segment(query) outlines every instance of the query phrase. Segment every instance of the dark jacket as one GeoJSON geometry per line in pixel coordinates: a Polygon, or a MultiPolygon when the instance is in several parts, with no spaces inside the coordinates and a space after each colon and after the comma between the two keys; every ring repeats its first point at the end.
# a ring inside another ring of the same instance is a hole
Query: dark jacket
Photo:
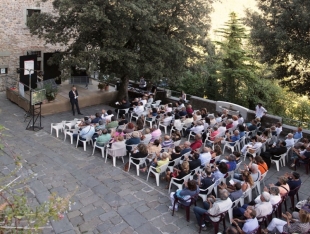
{"type": "MultiPolygon", "coordinates": [[[[74,102],[76,100],[73,92],[72,89],[69,93],[70,102],[74,102]]],[[[76,96],[78,96],[78,92],[76,89],[75,94],[76,92],[76,96]]]]}

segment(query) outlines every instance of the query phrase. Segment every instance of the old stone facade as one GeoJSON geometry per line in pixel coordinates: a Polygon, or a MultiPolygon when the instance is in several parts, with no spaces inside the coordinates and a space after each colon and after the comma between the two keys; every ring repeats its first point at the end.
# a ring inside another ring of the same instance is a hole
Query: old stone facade
{"type": "Polygon", "coordinates": [[[45,45],[44,40],[39,39],[35,36],[31,36],[30,32],[27,26],[26,27],[27,15],[28,15],[35,11],[46,12],[53,12],[52,0],[49,0],[45,2],[38,0],[1,0],[0,9],[0,89],[4,91],[6,77],[10,77],[19,78],[16,70],[19,66],[19,57],[28,53],[39,53],[40,50],[41,57],[38,57],[38,59],[41,71],[43,68],[43,54],[47,52],[53,52],[60,48],[50,45],[45,45]]]}

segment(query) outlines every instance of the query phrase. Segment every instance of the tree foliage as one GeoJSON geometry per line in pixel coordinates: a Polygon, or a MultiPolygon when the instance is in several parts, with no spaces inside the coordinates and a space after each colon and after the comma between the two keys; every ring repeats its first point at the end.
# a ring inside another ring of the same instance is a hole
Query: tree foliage
{"type": "Polygon", "coordinates": [[[64,45],[65,49],[54,58],[56,62],[60,63],[62,68],[69,69],[73,66],[84,67],[91,71],[95,70],[104,73],[114,73],[123,80],[120,93],[127,95],[128,78],[135,79],[142,75],[153,82],[165,76],[172,80],[176,80],[189,64],[189,58],[193,60],[200,55],[194,48],[203,48],[206,42],[206,35],[209,28],[210,19],[208,15],[211,10],[210,4],[211,0],[206,1],[200,0],[175,0],[171,1],[157,0],[153,1],[141,0],[130,1],[116,0],[94,0],[90,1],[80,0],[55,0],[53,4],[57,14],[45,13],[33,15],[29,21],[29,25],[31,33],[45,39],[47,43],[64,45]]]}
{"type": "Polygon", "coordinates": [[[230,15],[230,20],[225,24],[225,28],[220,29],[216,31],[223,39],[223,41],[217,41],[216,44],[220,46],[220,55],[222,64],[221,69],[218,73],[218,76],[222,84],[222,88],[220,91],[222,94],[224,100],[242,105],[249,108],[249,102],[252,98],[251,93],[251,87],[255,80],[255,67],[254,62],[246,49],[245,43],[247,38],[246,32],[244,27],[233,11],[230,15]]]}
{"type": "Polygon", "coordinates": [[[247,11],[246,24],[252,28],[250,37],[253,44],[259,47],[261,61],[275,66],[275,74],[276,78],[281,79],[281,84],[300,94],[310,94],[310,72],[308,63],[310,58],[310,39],[309,35],[310,29],[310,19],[309,15],[310,7],[310,1],[302,0],[257,0],[258,6],[260,12],[255,12],[247,11]]]}

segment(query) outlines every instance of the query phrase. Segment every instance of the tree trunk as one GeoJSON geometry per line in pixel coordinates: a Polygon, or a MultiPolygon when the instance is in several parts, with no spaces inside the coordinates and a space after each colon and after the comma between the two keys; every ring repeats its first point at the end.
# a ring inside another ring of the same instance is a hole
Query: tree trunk
{"type": "Polygon", "coordinates": [[[121,77],[121,82],[120,87],[118,93],[118,100],[122,100],[124,98],[128,101],[129,101],[128,92],[129,77],[127,74],[121,77]]]}

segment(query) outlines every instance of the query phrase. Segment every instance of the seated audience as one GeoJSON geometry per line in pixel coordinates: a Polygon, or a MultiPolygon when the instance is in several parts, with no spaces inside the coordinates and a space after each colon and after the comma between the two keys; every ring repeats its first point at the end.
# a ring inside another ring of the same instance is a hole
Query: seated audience
{"type": "MultiPolygon", "coordinates": [[[[204,190],[211,186],[213,183],[214,185],[215,180],[214,176],[212,172],[211,167],[205,167],[205,168],[204,172],[200,173],[196,173],[197,177],[197,182],[199,187],[204,190]]],[[[201,190],[202,194],[204,193],[201,190]]]]}
{"type": "Polygon", "coordinates": [[[117,128],[119,124],[120,123],[116,120],[115,116],[112,116],[110,120],[111,121],[107,120],[106,128],[108,129],[115,128],[117,128]]]}
{"type": "Polygon", "coordinates": [[[280,141],[279,146],[272,145],[272,147],[268,148],[265,152],[261,153],[261,155],[260,156],[264,159],[269,169],[271,164],[271,159],[278,160],[279,160],[280,156],[281,155],[287,152],[286,143],[285,141],[280,141]]]}
{"type": "Polygon", "coordinates": [[[142,115],[137,119],[136,124],[136,130],[142,130],[144,127],[144,123],[145,119],[144,115],[142,115]]]}
{"type": "Polygon", "coordinates": [[[139,145],[133,149],[132,148],[131,157],[132,158],[134,163],[138,164],[139,162],[139,160],[134,160],[140,158],[145,158],[148,154],[148,150],[146,145],[142,143],[139,143],[141,144],[137,144],[139,145]]]}
{"type": "Polygon", "coordinates": [[[120,126],[124,125],[128,123],[128,119],[127,121],[126,117],[124,113],[122,116],[121,114],[121,118],[119,122],[119,126],[120,126]]]}
{"type": "Polygon", "coordinates": [[[269,184],[270,187],[277,186],[279,189],[280,194],[282,197],[286,195],[290,190],[290,188],[287,182],[288,180],[285,176],[282,176],[278,177],[278,182],[275,184],[269,184]]]}
{"type": "Polygon", "coordinates": [[[295,139],[295,140],[303,138],[302,129],[303,128],[298,127],[296,131],[295,131],[293,135],[293,139],[295,139]]]}
{"type": "Polygon", "coordinates": [[[117,109],[115,109],[115,112],[120,114],[118,115],[123,115],[125,114],[125,110],[123,109],[128,109],[130,108],[130,104],[131,103],[127,102],[126,98],[123,98],[121,102],[117,102],[116,107],[117,105],[117,109]]]}
{"type": "MultiPolygon", "coordinates": [[[[232,205],[232,201],[229,197],[229,193],[225,190],[219,192],[219,198],[215,198],[212,194],[208,196],[207,201],[203,201],[203,208],[196,206],[193,209],[195,215],[197,220],[198,225],[201,226],[202,230],[207,230],[206,226],[205,224],[201,222],[201,218],[204,213],[207,212],[212,215],[215,216],[230,209],[232,205]]],[[[217,222],[219,219],[219,217],[213,217],[207,216],[208,220],[213,220],[211,221],[217,222]]]]}
{"type": "MultiPolygon", "coordinates": [[[[256,212],[256,217],[259,218],[269,215],[272,211],[272,206],[270,202],[270,195],[268,192],[264,191],[260,196],[260,202],[252,206],[256,212]]],[[[248,206],[250,206],[247,204],[245,204],[241,207],[237,207],[233,209],[233,216],[236,217],[244,216],[244,213],[248,206]]]]}
{"type": "Polygon", "coordinates": [[[206,166],[204,165],[209,164],[212,157],[211,156],[211,148],[207,147],[204,147],[202,151],[199,156],[199,158],[201,162],[201,166],[206,166]]]}
{"type": "Polygon", "coordinates": [[[186,154],[187,153],[192,151],[191,144],[189,141],[185,141],[183,145],[180,145],[181,149],[182,149],[181,154],[182,155],[186,154]]]}
{"type": "Polygon", "coordinates": [[[260,226],[256,217],[256,212],[254,208],[252,207],[247,207],[247,208],[244,213],[244,215],[245,219],[233,219],[232,222],[235,226],[238,234],[246,234],[251,233],[260,226]]]}
{"type": "Polygon", "coordinates": [[[140,171],[145,172],[146,172],[146,171],[150,166],[155,167],[157,172],[160,173],[161,171],[160,172],[160,167],[164,165],[169,163],[169,154],[167,152],[163,152],[165,153],[162,153],[161,158],[159,153],[155,154],[155,158],[151,161],[149,165],[148,165],[144,168],[140,169],[140,171]]]}
{"type": "Polygon", "coordinates": [[[135,131],[134,131],[131,136],[132,137],[127,140],[126,141],[126,145],[127,145],[126,147],[127,151],[131,151],[132,149],[131,145],[135,145],[139,144],[141,140],[140,139],[139,132],[135,131]]]}
{"type": "Polygon", "coordinates": [[[100,120],[102,120],[100,113],[96,113],[94,117],[93,119],[92,117],[91,123],[95,124],[99,123],[100,120]]]}
{"type": "Polygon", "coordinates": [[[109,134],[107,129],[103,129],[103,130],[99,132],[98,137],[96,139],[96,145],[101,146],[105,146],[111,139],[111,135],[109,134]]]}
{"type": "Polygon", "coordinates": [[[148,148],[148,153],[151,154],[156,154],[161,152],[162,148],[159,140],[157,138],[153,143],[149,143],[148,148]]]}
{"type": "Polygon", "coordinates": [[[157,125],[153,125],[151,131],[152,138],[150,142],[154,142],[156,139],[160,139],[161,133],[161,131],[158,127],[157,129],[157,125]]]}
{"type": "MultiPolygon", "coordinates": [[[[166,172],[166,176],[165,178],[167,182],[167,184],[165,188],[168,189],[169,187],[170,182],[172,178],[181,179],[190,173],[189,167],[189,163],[187,161],[183,161],[182,164],[180,164],[174,167],[172,172],[171,170],[170,172],[169,167],[166,172]]],[[[180,182],[175,181],[178,183],[180,182]]],[[[183,180],[182,182],[179,183],[183,183],[183,180]]]]}
{"type": "Polygon", "coordinates": [[[299,219],[293,219],[292,215],[288,212],[284,213],[282,213],[282,217],[286,220],[285,221],[278,218],[273,218],[271,222],[269,224],[267,228],[268,229],[262,230],[262,233],[266,234],[270,232],[274,232],[275,229],[277,229],[279,233],[307,233],[310,229],[310,213],[306,212],[306,211],[301,209],[299,212],[299,219]]]}
{"type": "Polygon", "coordinates": [[[193,151],[195,151],[195,150],[200,148],[202,145],[203,144],[201,138],[201,134],[196,134],[195,136],[195,140],[190,146],[193,151]]]}
{"type": "Polygon", "coordinates": [[[132,133],[134,131],[135,125],[131,122],[129,122],[126,127],[123,131],[125,134],[130,133],[132,133]]]}
{"type": "MultiPolygon", "coordinates": [[[[176,196],[178,200],[182,205],[187,206],[189,205],[191,201],[190,198],[191,197],[199,193],[199,188],[197,185],[196,181],[192,180],[187,181],[184,182],[184,188],[181,190],[177,190],[176,192],[172,192],[170,195],[170,198],[172,206],[169,206],[169,210],[173,210],[174,201],[176,196]]],[[[178,209],[178,203],[177,202],[174,208],[176,212],[178,209]]]]}

